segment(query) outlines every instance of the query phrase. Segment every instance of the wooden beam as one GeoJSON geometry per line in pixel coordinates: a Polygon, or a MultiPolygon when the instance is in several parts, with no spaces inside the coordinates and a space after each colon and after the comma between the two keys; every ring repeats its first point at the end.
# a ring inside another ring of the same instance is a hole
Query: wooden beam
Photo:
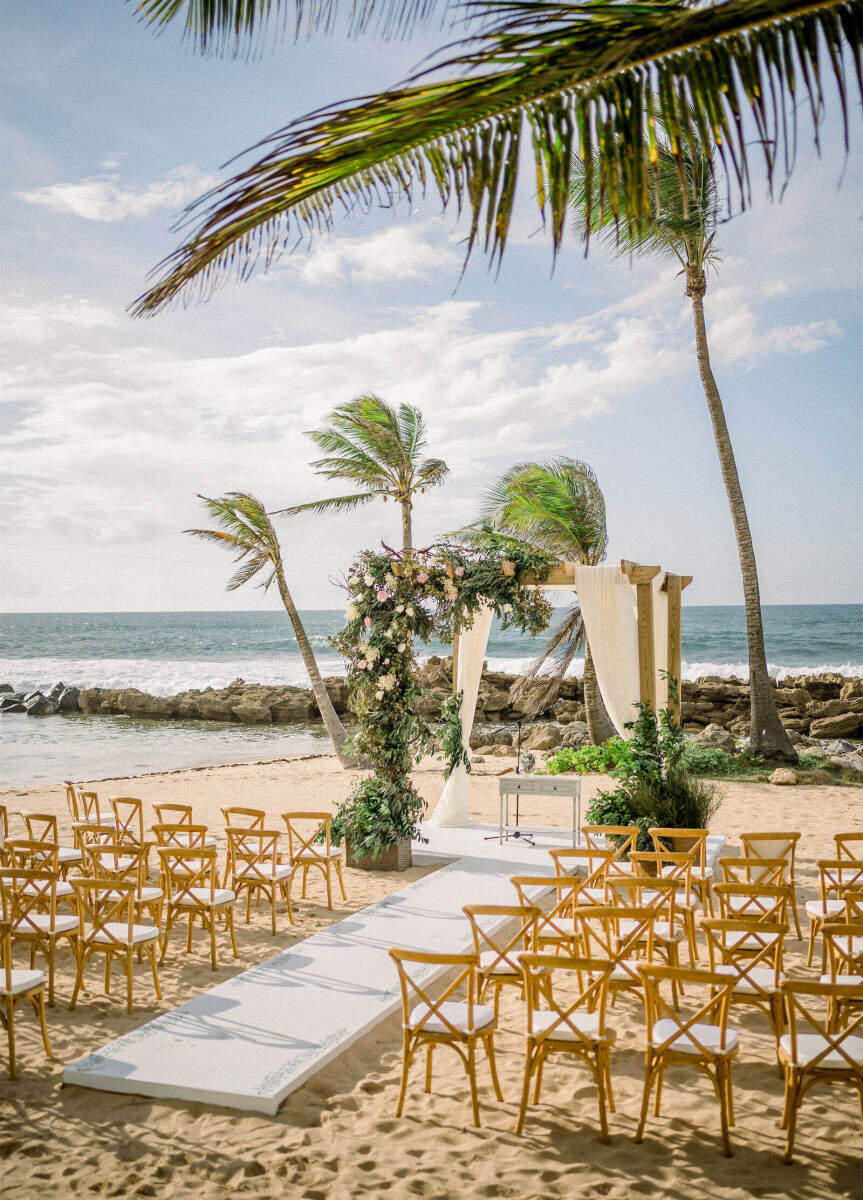
{"type": "Polygon", "coordinates": [[[567,567],[561,563],[551,569],[544,577],[540,578],[533,572],[524,572],[519,581],[524,585],[552,588],[556,586],[572,587],[574,583],[574,571],[573,567],[567,567]]]}
{"type": "Polygon", "coordinates": [[[667,670],[670,677],[677,682],[678,694],[676,701],[669,691],[668,707],[672,714],[673,723],[678,727],[680,723],[680,704],[679,689],[681,677],[681,597],[682,583],[680,575],[668,574],[664,584],[667,595],[667,670]]]}
{"type": "Polygon", "coordinates": [[[629,560],[621,560],[621,570],[636,587],[638,652],[639,668],[639,683],[640,701],[655,711],[656,705],[656,675],[654,643],[653,598],[652,581],[660,571],[661,567],[637,564],[629,560]]]}
{"type": "Polygon", "coordinates": [[[661,566],[653,566],[643,565],[635,563],[630,560],[621,559],[621,569],[623,573],[627,575],[631,583],[636,584],[650,583],[661,570],[661,566]]]}

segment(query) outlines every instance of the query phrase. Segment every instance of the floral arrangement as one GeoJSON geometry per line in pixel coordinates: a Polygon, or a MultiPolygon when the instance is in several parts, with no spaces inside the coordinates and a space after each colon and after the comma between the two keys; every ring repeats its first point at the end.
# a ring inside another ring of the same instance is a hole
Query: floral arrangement
{"type": "MultiPolygon", "coordinates": [[[[482,603],[490,603],[505,626],[536,634],[547,627],[553,611],[541,590],[525,587],[519,577],[528,571],[541,578],[554,563],[549,556],[526,550],[507,548],[508,572],[502,570],[503,553],[449,544],[399,555],[385,547],[382,552],[363,551],[347,573],[345,585],[349,597],[343,630],[331,640],[346,659],[351,706],[360,725],[350,749],[373,769],[373,775],[359,783],[334,816],[334,835],[347,838],[356,853],[377,857],[390,846],[416,834],[425,805],[409,779],[414,763],[435,745],[434,729],[421,713],[423,690],[419,684],[414,645],[416,639],[452,641],[458,626],[469,626],[482,603]]],[[[458,761],[451,728],[443,733],[451,771],[458,761]]],[[[451,711],[446,718],[447,728],[453,724],[451,711]]]]}

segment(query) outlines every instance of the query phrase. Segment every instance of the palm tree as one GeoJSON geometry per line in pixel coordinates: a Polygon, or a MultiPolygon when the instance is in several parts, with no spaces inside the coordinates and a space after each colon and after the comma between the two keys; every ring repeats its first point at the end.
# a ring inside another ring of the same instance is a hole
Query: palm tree
{"type": "Polygon", "coordinates": [[[264,571],[270,572],[259,585],[265,592],[275,582],[292,625],[302,659],[310,679],[316,704],[342,766],[352,766],[357,764],[343,751],[348,735],[336,712],[322,679],[314,653],[287,585],[278,537],[261,502],[251,495],[240,492],[230,492],[218,498],[199,496],[208,514],[219,528],[191,529],[184,532],[218,544],[235,554],[235,562],[240,564],[226,586],[226,590],[236,590],[264,571]]]}
{"type": "Polygon", "coordinates": [[[585,241],[595,234],[606,247],[619,254],[653,256],[678,262],[686,281],[686,295],[691,301],[698,366],[712,424],[722,474],[736,536],[743,583],[750,672],[750,743],[752,751],[767,758],[797,761],[797,755],[780,720],[767,667],[756,560],[736,462],[719,390],[711,367],[703,301],[707,288],[707,269],[718,265],[715,239],[720,210],[714,165],[695,138],[675,157],[659,129],[656,160],[649,179],[654,200],[653,215],[639,226],[614,219],[612,206],[602,211],[596,200],[599,176],[595,159],[576,162],[572,200],[576,227],[585,241]]]}
{"type": "Polygon", "coordinates": [[[412,509],[415,495],[444,482],[450,470],[442,459],[421,457],[425,442],[425,422],[419,410],[404,403],[394,409],[376,394],[360,396],[334,409],[323,428],[307,434],[327,455],[311,464],[327,479],[349,481],[361,489],[354,493],[306,503],[281,510],[278,515],[292,515],[310,511],[318,513],[349,510],[371,502],[377,498],[394,499],[401,507],[403,551],[412,550],[412,509]]]}
{"type": "MultiPolygon", "coordinates": [[[[598,0],[562,5],[542,0],[440,0],[366,0],[353,6],[352,28],[375,27],[402,32],[421,25],[439,8],[458,11],[468,34],[399,88],[325,108],[293,121],[257,145],[259,157],[190,206],[184,224],[195,226],[187,241],[161,264],[163,275],[132,307],[136,314],[151,314],[177,298],[207,293],[233,272],[245,280],[259,263],[268,266],[283,249],[332,226],[334,214],[407,203],[408,211],[428,189],[470,217],[467,254],[479,241],[494,262],[503,255],[514,206],[519,160],[533,153],[537,201],[556,253],[564,236],[574,152],[584,161],[596,161],[601,181],[595,193],[601,212],[614,211],[624,195],[627,219],[639,227],[651,216],[650,173],[656,157],[654,126],[661,122],[677,165],[694,136],[723,162],[729,194],[742,209],[751,201],[750,158],[762,157],[768,184],[793,172],[800,114],[808,113],[816,143],[826,112],[824,77],[832,77],[847,144],[854,79],[862,97],[860,0],[724,0],[720,3],[667,0],[644,3],[598,0]]],[[[139,0],[136,12],[157,27],[179,18],[202,49],[235,53],[264,43],[273,22],[288,25],[288,9],[295,8],[297,33],[334,25],[338,0],[333,0],[139,0]]]]}
{"type": "MultiPolygon", "coordinates": [[[[607,546],[605,501],[593,470],[583,462],[562,457],[543,463],[524,463],[513,466],[494,483],[485,498],[481,520],[469,530],[470,538],[482,540],[484,533],[515,539],[565,560],[595,566],[605,558],[607,546]]],[[[554,696],[576,653],[584,647],[584,690],[586,717],[591,740],[597,745],[616,733],[607,713],[599,689],[577,600],[551,635],[546,647],[527,671],[513,699],[529,698],[535,712],[554,696]],[[544,688],[535,687],[540,678],[547,682],[544,688]]]]}

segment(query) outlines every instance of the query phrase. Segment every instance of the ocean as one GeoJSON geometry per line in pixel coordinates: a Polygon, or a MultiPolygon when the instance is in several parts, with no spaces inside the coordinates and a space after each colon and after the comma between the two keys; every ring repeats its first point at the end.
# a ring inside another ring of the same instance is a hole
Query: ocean
{"type": "MultiPolygon", "coordinates": [[[[18,689],[48,688],[58,681],[74,686],[134,687],[159,696],[191,688],[220,687],[239,677],[250,683],[308,685],[287,615],[279,611],[256,612],[0,614],[0,680],[18,689]]],[[[66,778],[92,779],[209,764],[325,751],[328,743],[317,727],[253,727],[207,722],[148,722],[124,718],[51,717],[39,719],[3,714],[0,718],[0,787],[59,782],[66,778]]],[[[863,604],[764,607],[765,638],[770,672],[777,676],[830,671],[863,677],[863,604]]],[[[744,610],[738,606],[684,606],[682,644],[684,679],[705,675],[747,676],[744,610]]],[[[494,623],[486,657],[489,669],[517,673],[532,659],[541,642],[494,623]]],[[[340,611],[310,610],[301,614],[324,675],[343,673],[343,662],[328,641],[344,620],[340,611]]],[[[449,653],[451,648],[432,642],[420,649],[420,656],[449,653]]],[[[583,664],[577,660],[572,670],[579,675],[583,664]]]]}

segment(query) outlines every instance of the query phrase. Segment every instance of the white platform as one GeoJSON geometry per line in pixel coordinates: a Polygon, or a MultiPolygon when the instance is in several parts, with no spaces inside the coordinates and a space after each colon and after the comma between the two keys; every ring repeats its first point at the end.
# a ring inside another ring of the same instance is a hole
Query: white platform
{"type": "MultiPolygon", "coordinates": [[[[494,858],[460,854],[457,860],[165,1014],[65,1068],[64,1083],[165,1099],[170,1097],[274,1114],[285,1097],[400,1006],[396,972],[387,950],[394,945],[457,953],[473,946],[469,926],[460,909],[467,903],[514,903],[515,895],[508,876],[530,870],[543,875],[551,871],[547,853],[532,850],[537,859],[525,859],[523,843],[500,847],[496,841],[484,844],[495,849],[494,858]]],[[[437,860],[455,854],[456,831],[436,831],[437,860]]],[[[435,856],[432,845],[421,848],[416,857],[435,856]]]]}

